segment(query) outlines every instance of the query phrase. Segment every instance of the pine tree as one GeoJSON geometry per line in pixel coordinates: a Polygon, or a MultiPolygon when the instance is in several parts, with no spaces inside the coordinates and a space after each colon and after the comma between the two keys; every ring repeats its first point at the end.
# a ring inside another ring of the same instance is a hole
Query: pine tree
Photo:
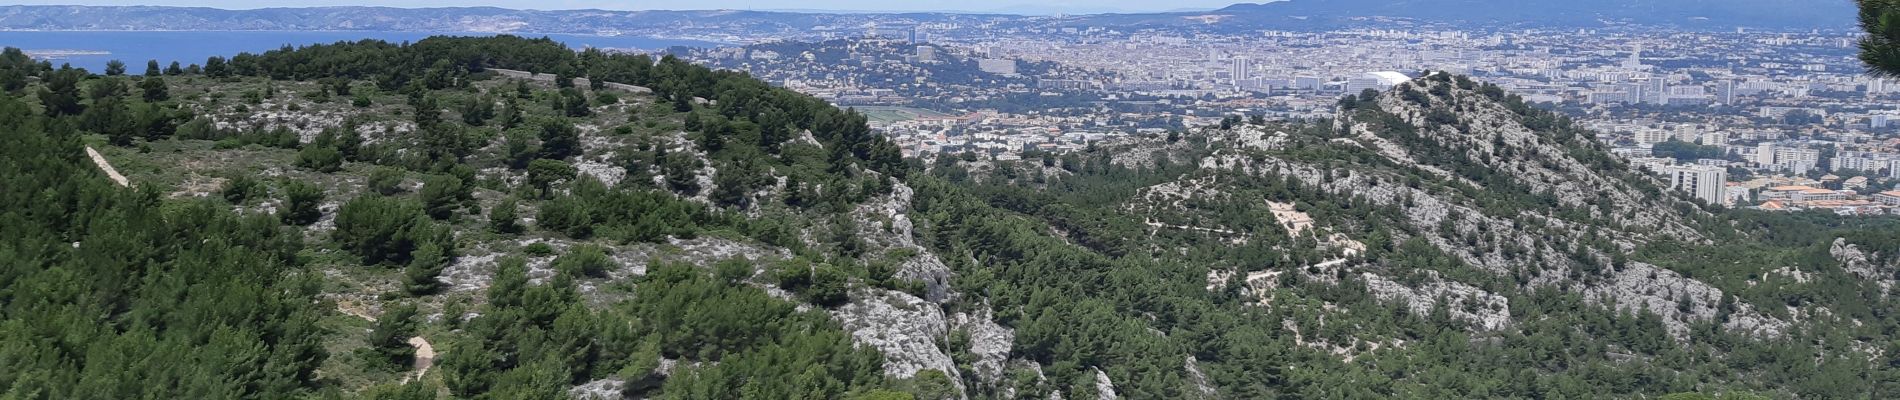
{"type": "Polygon", "coordinates": [[[571,238],[584,239],[592,235],[595,223],[590,205],[577,197],[563,195],[543,203],[537,215],[537,226],[546,230],[560,232],[571,238]]]}
{"type": "Polygon", "coordinates": [[[41,103],[44,107],[45,115],[52,117],[71,115],[77,115],[84,111],[84,107],[80,103],[80,92],[78,84],[85,75],[80,70],[65,68],[42,75],[43,86],[38,94],[41,103]]]}
{"type": "Polygon", "coordinates": [[[217,56],[208,57],[202,69],[205,75],[214,78],[223,78],[229,76],[230,72],[224,57],[217,56]]]}
{"type": "Polygon", "coordinates": [[[149,77],[155,77],[160,76],[161,70],[158,61],[154,59],[155,60],[148,60],[144,74],[144,76],[149,77]]]}
{"type": "Polygon", "coordinates": [[[113,96],[97,100],[94,104],[86,109],[81,116],[82,125],[85,129],[97,133],[107,135],[110,143],[119,146],[130,146],[135,136],[134,126],[128,107],[120,97],[113,96]]]}
{"type": "Polygon", "coordinates": [[[394,195],[402,192],[403,190],[401,186],[406,174],[402,170],[390,167],[379,167],[372,171],[367,181],[367,187],[374,193],[386,196],[394,195]]]}
{"type": "Polygon", "coordinates": [[[579,130],[565,120],[547,120],[542,123],[539,136],[540,142],[540,158],[556,160],[562,160],[580,154],[579,130]]]}
{"type": "Polygon", "coordinates": [[[422,243],[412,254],[411,260],[404,270],[403,279],[403,286],[406,292],[412,295],[421,296],[435,293],[441,288],[442,284],[437,278],[444,269],[453,262],[453,255],[448,247],[431,241],[422,243]]]}
{"type": "Polygon", "coordinates": [[[149,141],[160,140],[175,135],[179,127],[178,123],[181,113],[154,103],[142,103],[132,106],[133,122],[133,130],[149,141]]]}
{"type": "Polygon", "coordinates": [[[163,78],[148,71],[148,77],[139,83],[142,91],[142,98],[147,102],[156,102],[170,100],[169,91],[166,83],[163,78]]]}
{"type": "Polygon", "coordinates": [[[284,207],[280,214],[280,218],[285,224],[299,226],[306,226],[314,223],[321,218],[320,204],[324,196],[324,192],[319,188],[313,185],[298,181],[288,181],[284,187],[285,195],[284,207]]]}
{"type": "Polygon", "coordinates": [[[564,162],[551,159],[537,159],[530,163],[528,169],[528,182],[539,191],[540,197],[545,198],[549,195],[554,183],[574,178],[576,173],[575,168],[564,162]]]}
{"type": "Polygon", "coordinates": [[[700,113],[687,113],[683,120],[683,129],[688,132],[700,132],[704,126],[701,118],[700,113]]]}
{"type": "Polygon", "coordinates": [[[569,117],[584,117],[592,114],[589,101],[578,88],[566,88],[561,91],[560,103],[562,106],[562,112],[569,117]]]}
{"type": "Polygon", "coordinates": [[[1859,23],[1867,35],[1861,38],[1859,44],[1859,57],[1868,68],[1869,73],[1877,76],[1891,78],[1900,77],[1900,0],[1857,0],[1859,8],[1859,23]]]}
{"type": "Polygon", "coordinates": [[[257,182],[248,175],[238,175],[228,179],[226,183],[220,191],[221,196],[229,202],[233,204],[240,205],[244,204],[257,189],[257,182]]]}
{"type": "Polygon", "coordinates": [[[450,344],[439,360],[438,368],[442,371],[443,384],[451,394],[459,398],[473,398],[486,392],[493,381],[496,369],[492,362],[503,358],[483,345],[478,339],[462,339],[450,344]]]}
{"type": "Polygon", "coordinates": [[[530,134],[516,130],[511,130],[504,133],[504,161],[510,169],[518,170],[527,168],[532,160],[538,159],[539,149],[530,134]]]}
{"type": "Polygon", "coordinates": [[[361,398],[371,400],[435,400],[437,395],[434,387],[418,380],[403,384],[386,384],[370,387],[361,394],[361,398]]]}
{"type": "Polygon", "coordinates": [[[485,124],[487,120],[493,117],[495,112],[494,101],[490,98],[486,96],[479,96],[470,99],[464,103],[459,111],[463,119],[464,123],[470,126],[481,126],[485,124]]]}
{"type": "Polygon", "coordinates": [[[614,266],[614,262],[606,253],[604,248],[593,245],[581,245],[569,250],[567,254],[561,256],[554,260],[553,265],[557,271],[572,276],[581,276],[599,278],[607,277],[606,271],[614,266]]]}
{"type": "Polygon", "coordinates": [[[421,212],[421,207],[414,202],[405,199],[366,195],[356,197],[339,208],[335,220],[336,229],[332,234],[333,240],[343,248],[358,256],[365,265],[374,265],[387,262],[402,265],[408,262],[413,251],[426,236],[434,233],[431,221],[421,212]]]}
{"type": "Polygon", "coordinates": [[[333,173],[341,170],[344,157],[336,148],[328,146],[313,146],[305,146],[299,153],[296,163],[297,166],[324,173],[333,173]]]}
{"type": "Polygon", "coordinates": [[[390,370],[406,368],[414,357],[414,349],[406,341],[415,334],[417,309],[413,304],[401,303],[391,307],[378,317],[374,323],[366,340],[369,346],[361,353],[372,366],[390,370]]]}
{"type": "Polygon", "coordinates": [[[526,260],[517,256],[511,256],[500,259],[497,263],[496,274],[487,293],[487,300],[491,307],[503,308],[520,306],[523,302],[528,283],[526,260]]]}
{"type": "Polygon", "coordinates": [[[512,129],[520,125],[524,120],[523,114],[519,107],[518,100],[512,97],[504,100],[502,108],[495,114],[495,120],[502,129],[512,129]]]}
{"type": "Polygon", "coordinates": [[[523,231],[517,216],[518,208],[518,201],[510,199],[498,204],[494,209],[490,210],[490,229],[496,233],[512,234],[519,233],[523,231]]]}
{"type": "Polygon", "coordinates": [[[425,178],[423,186],[419,193],[426,213],[432,218],[439,220],[446,220],[452,218],[459,205],[463,193],[466,189],[463,182],[456,177],[432,175],[425,178]]]}

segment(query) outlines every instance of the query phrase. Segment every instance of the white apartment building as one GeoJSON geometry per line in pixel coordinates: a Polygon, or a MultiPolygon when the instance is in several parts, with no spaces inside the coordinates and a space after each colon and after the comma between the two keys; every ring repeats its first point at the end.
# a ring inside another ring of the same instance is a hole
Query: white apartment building
{"type": "Polygon", "coordinates": [[[1672,189],[1683,191],[1710,204],[1723,204],[1726,200],[1726,189],[1727,173],[1726,169],[1719,167],[1700,165],[1665,166],[1665,174],[1669,177],[1672,189]]]}
{"type": "Polygon", "coordinates": [[[1805,173],[1818,167],[1820,154],[1818,150],[1798,147],[1778,146],[1772,143],[1763,143],[1758,146],[1754,160],[1761,168],[1779,171],[1785,171],[1799,174],[1805,173]]]}

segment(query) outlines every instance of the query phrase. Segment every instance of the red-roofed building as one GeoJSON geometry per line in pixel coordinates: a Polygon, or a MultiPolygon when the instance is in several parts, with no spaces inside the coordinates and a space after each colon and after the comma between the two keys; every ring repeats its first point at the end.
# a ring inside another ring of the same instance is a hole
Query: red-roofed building
{"type": "Polygon", "coordinates": [[[1786,200],[1796,202],[1802,202],[1828,200],[1846,200],[1848,196],[1840,192],[1806,186],[1778,186],[1763,189],[1761,198],[1768,199],[1786,200]]]}
{"type": "Polygon", "coordinates": [[[1878,193],[1873,195],[1873,199],[1883,204],[1898,206],[1900,206],[1900,190],[1888,191],[1878,193]]]}

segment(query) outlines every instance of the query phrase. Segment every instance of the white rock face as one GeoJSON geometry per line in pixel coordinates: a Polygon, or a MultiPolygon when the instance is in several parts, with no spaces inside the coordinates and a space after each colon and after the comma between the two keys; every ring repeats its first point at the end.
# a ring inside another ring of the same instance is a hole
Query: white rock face
{"type": "Polygon", "coordinates": [[[612,187],[618,184],[625,177],[626,173],[625,169],[618,166],[615,166],[603,161],[591,160],[581,160],[574,164],[576,171],[582,174],[588,175],[593,177],[608,187],[612,187]]]}
{"type": "Polygon", "coordinates": [[[1197,399],[1208,399],[1215,398],[1218,393],[1217,389],[1211,385],[1211,381],[1198,366],[1198,361],[1194,356],[1190,355],[1185,358],[1184,368],[1187,373],[1190,380],[1195,386],[1197,399]]]}
{"type": "Polygon", "coordinates": [[[1013,347],[1014,331],[995,323],[989,306],[977,307],[974,313],[956,313],[952,319],[953,328],[968,332],[970,340],[969,354],[976,356],[970,366],[978,381],[993,384],[1002,381],[1009,358],[1009,354],[1013,347]]]}
{"type": "Polygon", "coordinates": [[[494,277],[497,261],[502,255],[498,253],[486,253],[475,255],[463,255],[456,257],[452,264],[444,268],[438,277],[439,281],[445,284],[447,291],[454,292],[477,292],[485,290],[491,283],[494,277]]]}
{"type": "Polygon", "coordinates": [[[626,382],[616,379],[602,379],[588,382],[571,388],[568,392],[569,397],[575,400],[617,400],[627,398],[623,395],[626,382]]]}
{"type": "MultiPolygon", "coordinates": [[[[716,262],[735,258],[758,261],[792,258],[791,252],[785,249],[765,246],[747,242],[739,242],[711,236],[702,236],[691,240],[670,239],[669,244],[678,247],[681,251],[674,257],[666,257],[669,259],[696,265],[710,265],[716,262]]],[[[635,259],[629,259],[624,262],[634,263],[635,259]]],[[[641,265],[643,271],[645,266],[641,265]]]]}
{"type": "Polygon", "coordinates": [[[861,288],[852,291],[851,302],[830,311],[833,318],[860,344],[870,346],[885,354],[885,375],[898,378],[909,378],[926,369],[936,369],[944,372],[961,387],[961,379],[953,361],[937,344],[947,333],[947,321],[941,310],[932,303],[905,293],[890,290],[861,288]]]}
{"type": "MultiPolygon", "coordinates": [[[[1830,248],[1830,255],[1842,263],[1841,267],[1849,273],[1860,279],[1874,281],[1880,286],[1883,293],[1891,293],[1896,283],[1894,266],[1888,265],[1883,266],[1871,261],[1872,257],[1857,246],[1847,242],[1845,238],[1836,238],[1830,248]]],[[[1796,275],[1799,280],[1806,281],[1805,275],[1796,275]]],[[[1800,271],[1792,271],[1792,276],[1800,271]]]]}
{"type": "Polygon", "coordinates": [[[859,223],[859,236],[874,245],[892,251],[907,251],[913,255],[901,261],[894,273],[895,278],[924,283],[925,299],[935,303],[944,303],[954,296],[949,287],[953,272],[936,254],[915,242],[913,221],[909,217],[914,190],[904,183],[896,183],[891,194],[873,199],[858,206],[852,213],[861,221],[888,221],[888,231],[881,224],[859,223]]]}
{"type": "Polygon", "coordinates": [[[1510,325],[1508,298],[1464,283],[1434,280],[1415,287],[1410,287],[1370,272],[1361,274],[1369,291],[1381,300],[1403,304],[1414,314],[1429,315],[1437,304],[1438,299],[1443,298],[1447,303],[1446,308],[1453,319],[1471,324],[1481,330],[1492,331],[1502,329],[1510,325]]]}
{"type": "MultiPolygon", "coordinates": [[[[1011,366],[1033,372],[1036,378],[1037,385],[1048,385],[1048,379],[1040,364],[1034,362],[1023,360],[1016,360],[1011,362],[1011,366]]],[[[1001,398],[1010,399],[1018,398],[1018,394],[1014,386],[1006,386],[1002,388],[1002,394],[1001,398]]],[[[1051,399],[1062,399],[1062,394],[1058,391],[1049,394],[1051,399]]]]}
{"type": "Polygon", "coordinates": [[[1114,389],[1114,386],[1107,374],[1098,368],[1091,367],[1095,374],[1095,387],[1098,393],[1098,400],[1111,400],[1119,398],[1114,389]]]}
{"type": "MultiPolygon", "coordinates": [[[[1617,311],[1638,312],[1645,309],[1660,316],[1671,335],[1680,340],[1686,339],[1690,321],[1707,321],[1716,318],[1720,301],[1725,295],[1720,289],[1669,270],[1638,262],[1632,262],[1621,271],[1614,272],[1606,283],[1581,290],[1586,300],[1599,304],[1615,303],[1617,311]]],[[[1723,326],[1731,331],[1763,337],[1783,337],[1791,323],[1759,313],[1752,305],[1738,302],[1737,309],[1723,326]]]]}

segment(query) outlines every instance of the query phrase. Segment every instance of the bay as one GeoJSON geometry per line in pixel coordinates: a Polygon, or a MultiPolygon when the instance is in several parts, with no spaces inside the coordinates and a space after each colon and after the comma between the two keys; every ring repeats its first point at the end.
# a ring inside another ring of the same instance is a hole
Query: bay
{"type": "MultiPolygon", "coordinates": [[[[177,60],[181,65],[202,64],[210,56],[229,57],[241,52],[261,53],[287,45],[298,46],[370,39],[376,39],[394,42],[413,41],[436,35],[491,36],[497,33],[447,32],[311,31],[0,31],[0,47],[17,47],[57,65],[65,63],[94,72],[101,72],[110,60],[119,60],[125,63],[130,74],[142,73],[147,60],[158,60],[162,66],[177,60]]],[[[577,49],[589,47],[620,49],[658,50],[674,46],[715,47],[723,44],[707,41],[627,36],[598,36],[590,35],[509,33],[517,36],[550,38],[577,49]]]]}

